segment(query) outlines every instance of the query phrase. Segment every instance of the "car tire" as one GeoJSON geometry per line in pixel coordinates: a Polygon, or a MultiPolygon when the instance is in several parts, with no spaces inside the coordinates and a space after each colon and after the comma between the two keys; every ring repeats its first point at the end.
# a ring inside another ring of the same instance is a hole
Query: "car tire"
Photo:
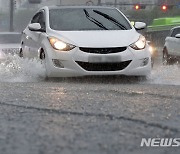
{"type": "Polygon", "coordinates": [[[45,53],[43,49],[42,49],[40,53],[40,58],[41,60],[45,60],[45,53]]]}
{"type": "Polygon", "coordinates": [[[44,50],[42,48],[39,56],[39,58],[41,62],[41,64],[45,65],[45,72],[46,70],[45,74],[46,72],[45,76],[45,80],[48,80],[49,79],[47,75],[46,63],[45,60],[46,56],[44,50]]]}
{"type": "Polygon", "coordinates": [[[141,81],[147,81],[148,77],[149,76],[138,76],[138,80],[141,81]]]}
{"type": "Polygon", "coordinates": [[[19,57],[23,58],[23,52],[22,47],[19,52],[19,57]]]}
{"type": "Polygon", "coordinates": [[[163,65],[169,65],[170,63],[170,56],[168,55],[168,51],[166,47],[165,46],[163,50],[163,54],[162,61],[163,65]]]}

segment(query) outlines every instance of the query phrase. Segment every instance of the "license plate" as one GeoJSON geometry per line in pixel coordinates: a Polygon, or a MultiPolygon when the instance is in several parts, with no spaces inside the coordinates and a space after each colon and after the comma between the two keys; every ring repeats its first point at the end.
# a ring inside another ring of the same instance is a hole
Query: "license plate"
{"type": "Polygon", "coordinates": [[[121,57],[119,56],[90,56],[89,55],[88,62],[93,63],[111,63],[120,62],[121,61],[121,57]]]}

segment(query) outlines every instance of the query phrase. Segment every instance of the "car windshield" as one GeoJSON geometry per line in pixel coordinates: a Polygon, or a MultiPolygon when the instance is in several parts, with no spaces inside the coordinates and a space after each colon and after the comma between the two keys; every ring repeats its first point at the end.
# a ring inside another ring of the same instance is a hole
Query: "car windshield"
{"type": "Polygon", "coordinates": [[[116,9],[94,8],[84,8],[86,9],[80,8],[63,8],[61,9],[51,9],[50,12],[50,25],[51,29],[62,31],[76,31],[95,30],[127,30],[131,29],[131,27],[129,23],[125,17],[118,11],[116,9]]]}
{"type": "Polygon", "coordinates": [[[180,27],[178,28],[173,29],[171,36],[171,37],[175,37],[177,35],[175,34],[180,34],[180,27]]]}
{"type": "Polygon", "coordinates": [[[21,34],[0,34],[0,44],[16,44],[20,43],[21,38],[21,34]]]}

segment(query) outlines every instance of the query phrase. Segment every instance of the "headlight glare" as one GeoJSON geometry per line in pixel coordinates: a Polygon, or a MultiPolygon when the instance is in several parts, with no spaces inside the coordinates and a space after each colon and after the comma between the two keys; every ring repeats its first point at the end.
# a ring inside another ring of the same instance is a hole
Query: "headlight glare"
{"type": "Polygon", "coordinates": [[[149,46],[149,50],[152,56],[154,53],[154,48],[151,46],[149,46]]]}
{"type": "Polygon", "coordinates": [[[59,50],[62,50],[66,48],[67,46],[64,42],[58,41],[54,43],[54,47],[59,50]]]}
{"type": "Polygon", "coordinates": [[[69,51],[73,49],[74,47],[75,49],[75,46],[64,42],[56,38],[52,37],[51,37],[49,38],[48,38],[51,45],[54,49],[61,51],[69,51]]]}
{"type": "Polygon", "coordinates": [[[144,49],[146,45],[146,41],[145,37],[141,35],[137,41],[137,42],[134,43],[130,45],[130,47],[136,50],[140,50],[144,49]]]}

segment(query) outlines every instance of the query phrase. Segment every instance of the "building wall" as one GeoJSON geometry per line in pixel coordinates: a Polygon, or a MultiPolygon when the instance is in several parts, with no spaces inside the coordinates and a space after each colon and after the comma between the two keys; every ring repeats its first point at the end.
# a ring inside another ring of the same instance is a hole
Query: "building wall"
{"type": "Polygon", "coordinates": [[[8,11],[9,5],[9,0],[0,0],[0,12],[4,12],[8,11]]]}
{"type": "MultiPolygon", "coordinates": [[[[5,12],[9,11],[9,8],[10,0],[0,0],[0,10],[1,12],[5,12]]],[[[15,9],[18,9],[21,5],[21,4],[25,2],[27,0],[14,0],[14,5],[15,9]]]]}
{"type": "Polygon", "coordinates": [[[43,3],[46,4],[64,5],[85,5],[92,4],[97,5],[99,1],[100,2],[104,5],[105,4],[109,5],[107,4],[115,4],[115,3],[119,5],[120,4],[133,4],[140,3],[144,4],[145,3],[153,4],[158,0],[43,0],[43,3]]]}
{"type": "MultiPolygon", "coordinates": [[[[57,5],[95,5],[99,4],[100,1],[102,5],[114,6],[121,9],[121,10],[125,10],[132,9],[133,7],[133,5],[127,5],[130,4],[134,4],[138,3],[145,4],[153,4],[158,0],[43,0],[42,6],[47,5],[54,5],[52,4],[57,5]]],[[[152,8],[152,6],[148,7],[151,8],[152,8]]]]}
{"type": "Polygon", "coordinates": [[[84,5],[93,4],[97,5],[98,1],[99,0],[43,0],[43,1],[42,5],[46,5],[44,4],[49,5],[84,5]]]}
{"type": "MultiPolygon", "coordinates": [[[[42,0],[42,4],[38,5],[36,4],[36,8],[37,7],[39,7],[47,5],[97,5],[100,1],[102,4],[103,5],[108,5],[113,6],[111,5],[118,7],[116,8],[120,8],[123,11],[134,8],[133,7],[132,5],[122,5],[125,4],[134,4],[138,3],[145,4],[153,4],[158,2],[156,1],[167,1],[165,0],[42,0]],[[115,5],[116,4],[118,5],[115,5]]],[[[0,0],[0,11],[7,11],[9,7],[9,0],[0,0]]],[[[26,4],[28,0],[13,0],[16,1],[16,5],[15,8],[17,9],[23,5],[25,2],[26,4]]],[[[173,1],[179,1],[177,0],[170,0],[173,1]]],[[[33,6],[35,6],[35,5],[30,5],[30,7],[33,6]]]]}
{"type": "Polygon", "coordinates": [[[159,0],[159,3],[163,3],[171,5],[175,5],[180,3],[180,0],[159,0]]]}

